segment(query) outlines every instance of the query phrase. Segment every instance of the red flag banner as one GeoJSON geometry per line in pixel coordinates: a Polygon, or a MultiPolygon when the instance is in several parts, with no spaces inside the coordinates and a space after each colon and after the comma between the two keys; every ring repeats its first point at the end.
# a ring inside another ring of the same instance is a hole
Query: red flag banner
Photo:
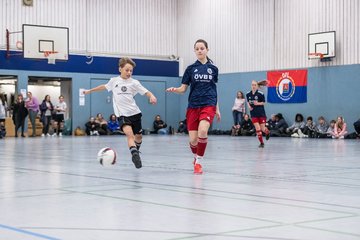
{"type": "Polygon", "coordinates": [[[273,103],[303,103],[307,102],[307,70],[289,70],[287,71],[271,71],[267,72],[267,78],[269,82],[268,85],[268,102],[273,103]]]}

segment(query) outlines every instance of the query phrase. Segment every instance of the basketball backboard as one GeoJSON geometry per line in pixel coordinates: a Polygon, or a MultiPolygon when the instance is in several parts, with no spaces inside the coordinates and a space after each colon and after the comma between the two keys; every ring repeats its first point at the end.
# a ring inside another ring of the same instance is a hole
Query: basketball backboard
{"type": "Polygon", "coordinates": [[[336,36],[335,31],[328,31],[330,32],[326,32],[312,33],[308,35],[308,59],[317,59],[321,58],[323,60],[332,58],[336,56],[335,54],[335,50],[336,36]]]}
{"type": "Polygon", "coordinates": [[[39,59],[47,59],[48,52],[56,53],[54,57],[58,60],[68,60],[69,50],[69,29],[65,27],[61,27],[47,26],[37,25],[23,24],[23,50],[24,58],[39,59]]]}

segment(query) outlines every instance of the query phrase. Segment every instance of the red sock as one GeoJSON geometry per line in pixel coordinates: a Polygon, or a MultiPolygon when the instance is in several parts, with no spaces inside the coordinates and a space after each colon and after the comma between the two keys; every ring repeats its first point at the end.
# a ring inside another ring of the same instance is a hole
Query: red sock
{"type": "Polygon", "coordinates": [[[260,130],[258,131],[256,131],[258,139],[260,142],[260,143],[264,144],[263,143],[262,131],[260,130]]]}
{"type": "Polygon", "coordinates": [[[190,147],[193,154],[196,154],[197,152],[197,151],[198,146],[197,145],[195,146],[190,143],[190,147]]]}
{"type": "Polygon", "coordinates": [[[198,140],[197,153],[196,151],[197,156],[201,156],[200,157],[204,156],[205,151],[207,144],[207,138],[200,138],[199,136],[198,140]]]}

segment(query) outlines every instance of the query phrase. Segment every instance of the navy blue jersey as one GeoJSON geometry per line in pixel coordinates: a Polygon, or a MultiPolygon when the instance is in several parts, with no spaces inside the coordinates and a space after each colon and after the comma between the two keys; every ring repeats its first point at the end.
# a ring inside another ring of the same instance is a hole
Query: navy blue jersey
{"type": "Polygon", "coordinates": [[[196,61],[195,63],[187,67],[187,68],[182,79],[182,84],[190,85],[190,91],[188,101],[188,108],[196,108],[208,106],[216,106],[217,102],[217,93],[216,84],[218,80],[218,68],[209,61],[203,65],[200,61],[196,61]]]}
{"type": "Polygon", "coordinates": [[[250,91],[246,94],[246,98],[248,102],[253,109],[253,110],[250,111],[251,117],[266,117],[266,115],[265,110],[263,105],[259,105],[255,106],[254,103],[254,101],[263,102],[265,102],[265,97],[263,92],[257,90],[254,94],[250,91]]]}

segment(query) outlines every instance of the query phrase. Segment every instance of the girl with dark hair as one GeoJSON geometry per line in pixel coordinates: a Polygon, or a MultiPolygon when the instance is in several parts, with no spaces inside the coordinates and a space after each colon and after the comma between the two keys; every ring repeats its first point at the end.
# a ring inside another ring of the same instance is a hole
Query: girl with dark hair
{"type": "Polygon", "coordinates": [[[21,136],[24,137],[25,137],[24,133],[25,121],[26,116],[27,118],[28,112],[28,111],[26,107],[25,108],[25,103],[21,94],[20,93],[17,97],[17,101],[14,103],[13,112],[13,119],[15,126],[15,137],[18,137],[18,134],[17,134],[20,127],[21,127],[21,136]]]}
{"type": "Polygon", "coordinates": [[[298,113],[297,113],[295,117],[295,121],[290,127],[286,129],[286,133],[290,135],[292,136],[290,137],[298,137],[303,136],[303,132],[302,131],[304,130],[305,126],[304,118],[302,114],[298,113]]]}
{"type": "Polygon", "coordinates": [[[186,91],[190,85],[190,91],[188,99],[188,106],[186,116],[190,142],[190,148],[194,156],[194,174],[203,174],[201,162],[203,159],[208,140],[208,130],[213,120],[215,115],[219,121],[221,117],[218,105],[216,84],[218,80],[218,69],[212,62],[207,55],[209,50],[207,42],[201,38],[195,42],[194,47],[195,54],[197,58],[196,62],[187,67],[183,76],[181,86],[177,88],[173,87],[168,88],[167,91],[180,94],[186,92],[186,91]]]}
{"type": "Polygon", "coordinates": [[[259,147],[263,149],[264,145],[262,134],[265,133],[266,139],[267,140],[269,139],[270,135],[269,131],[266,126],[266,119],[267,119],[264,106],[265,104],[265,97],[263,92],[259,91],[259,88],[263,86],[267,86],[267,80],[260,81],[258,82],[254,80],[253,80],[251,84],[251,91],[249,91],[246,95],[247,100],[249,109],[250,109],[251,118],[255,128],[258,139],[260,143],[259,147]]]}
{"type": "Polygon", "coordinates": [[[50,122],[51,122],[52,113],[54,109],[54,107],[50,99],[50,95],[46,95],[40,106],[41,115],[41,119],[43,126],[42,135],[41,135],[42,137],[46,136],[50,136],[49,131],[50,122]]]}

